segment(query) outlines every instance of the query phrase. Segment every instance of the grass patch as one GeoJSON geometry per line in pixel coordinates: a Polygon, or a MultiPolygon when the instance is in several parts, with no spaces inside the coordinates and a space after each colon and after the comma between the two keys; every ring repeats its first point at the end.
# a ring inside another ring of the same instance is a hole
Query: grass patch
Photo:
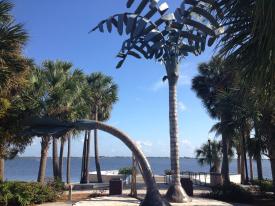
{"type": "Polygon", "coordinates": [[[260,189],[261,192],[273,192],[273,188],[272,181],[270,180],[255,180],[251,183],[254,185],[258,185],[260,189]]]}

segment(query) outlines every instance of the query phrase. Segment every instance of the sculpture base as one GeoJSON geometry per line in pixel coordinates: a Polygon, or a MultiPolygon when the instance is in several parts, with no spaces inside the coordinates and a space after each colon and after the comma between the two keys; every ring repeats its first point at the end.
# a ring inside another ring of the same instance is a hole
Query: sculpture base
{"type": "Polygon", "coordinates": [[[181,185],[177,184],[175,185],[170,185],[170,186],[167,192],[165,198],[166,196],[166,198],[169,202],[180,203],[185,203],[193,201],[189,197],[184,190],[181,185]]]}
{"type": "Polygon", "coordinates": [[[163,198],[159,192],[160,191],[156,191],[152,192],[147,192],[147,193],[144,200],[140,203],[140,206],[171,206],[169,202],[164,198],[163,198]]]}

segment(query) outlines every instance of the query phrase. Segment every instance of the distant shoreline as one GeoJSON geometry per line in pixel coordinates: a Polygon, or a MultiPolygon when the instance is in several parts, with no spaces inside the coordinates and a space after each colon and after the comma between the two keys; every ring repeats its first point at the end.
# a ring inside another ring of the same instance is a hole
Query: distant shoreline
{"type": "MultiPolygon", "coordinates": [[[[100,156],[100,158],[132,158],[132,156],[100,156]]],[[[16,156],[18,157],[14,157],[17,158],[40,158],[40,156],[16,156]]],[[[148,158],[171,158],[167,156],[147,156],[149,157],[145,157],[148,158]]],[[[188,159],[198,159],[195,157],[181,157],[179,158],[188,159]]],[[[82,158],[82,156],[73,156],[70,158],[82,158]]],[[[270,160],[267,158],[262,158],[262,160],[270,160]]],[[[48,158],[52,158],[52,156],[48,156],[48,158]]],[[[94,158],[94,156],[90,156],[90,158],[94,158]]],[[[231,158],[235,160],[238,158],[231,158]]],[[[66,158],[66,156],[63,157],[66,158]]]]}

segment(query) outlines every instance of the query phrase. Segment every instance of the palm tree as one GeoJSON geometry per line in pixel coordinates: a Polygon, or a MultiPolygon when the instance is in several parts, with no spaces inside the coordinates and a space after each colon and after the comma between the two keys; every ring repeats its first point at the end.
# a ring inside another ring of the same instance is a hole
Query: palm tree
{"type": "Polygon", "coordinates": [[[273,180],[273,186],[275,192],[275,158],[274,123],[274,98],[275,54],[275,36],[273,35],[275,31],[274,20],[275,22],[274,9],[275,2],[272,0],[263,1],[259,0],[237,1],[231,0],[226,2],[226,4],[223,9],[224,16],[223,20],[225,27],[224,35],[221,39],[220,47],[221,45],[220,55],[227,58],[231,62],[235,62],[237,61],[241,68],[242,78],[246,82],[245,87],[249,88],[256,85],[256,92],[257,100],[260,104],[262,108],[258,108],[262,115],[266,115],[266,117],[259,118],[262,123],[259,124],[264,128],[258,129],[264,131],[263,139],[268,147],[268,154],[270,157],[273,180]],[[268,129],[266,131],[267,125],[269,125],[268,129]],[[257,54],[253,52],[257,50],[257,54]]]}
{"type": "Polygon", "coordinates": [[[230,68],[222,59],[218,58],[214,58],[208,63],[203,63],[198,66],[199,75],[195,77],[192,81],[192,89],[196,92],[198,97],[202,99],[204,105],[211,117],[220,120],[220,125],[219,130],[222,135],[222,151],[223,155],[222,168],[222,173],[224,185],[230,183],[229,176],[229,171],[228,148],[229,140],[233,134],[231,128],[227,127],[232,120],[232,108],[230,103],[229,105],[230,96],[224,95],[233,83],[233,78],[234,74],[230,68]]]}
{"type": "MultiPolygon", "coordinates": [[[[93,73],[87,77],[88,86],[90,90],[89,100],[88,100],[90,105],[91,113],[88,118],[95,120],[96,121],[105,121],[109,118],[112,107],[114,103],[118,100],[117,91],[117,84],[114,83],[112,77],[104,75],[104,74],[99,72],[97,73],[93,73]]],[[[98,182],[102,182],[101,172],[99,159],[98,148],[98,133],[96,128],[94,131],[94,142],[95,160],[98,182]]]]}
{"type": "MultiPolygon", "coordinates": [[[[100,22],[92,31],[98,30],[104,32],[103,26],[106,25],[109,32],[115,27],[119,34],[122,35],[124,24],[126,33],[130,37],[125,40],[117,57],[122,58],[117,65],[117,69],[121,67],[125,60],[129,55],[140,59],[142,54],[146,59],[151,59],[155,58],[157,61],[162,62],[166,70],[166,75],[162,80],[168,80],[169,90],[169,114],[170,136],[170,154],[172,177],[172,182],[166,194],[167,199],[173,202],[188,202],[189,198],[181,186],[180,179],[179,144],[177,109],[177,84],[180,72],[179,68],[181,60],[190,53],[197,55],[204,51],[207,40],[210,47],[216,39],[216,32],[219,26],[216,20],[212,15],[213,10],[217,16],[220,14],[217,2],[212,1],[207,4],[203,4],[199,1],[183,1],[180,7],[174,13],[166,14],[168,7],[167,3],[158,6],[158,1],[153,0],[149,1],[141,1],[137,6],[135,12],[131,13],[128,12],[114,15],[107,19],[100,22]],[[152,17],[159,15],[156,21],[152,17]]],[[[129,8],[133,5],[134,0],[127,0],[127,7],[129,8]]]]}
{"type": "Polygon", "coordinates": [[[274,35],[275,29],[274,23],[275,19],[274,15],[274,0],[268,0],[264,1],[256,0],[238,1],[230,0],[225,2],[223,9],[224,15],[222,19],[225,30],[220,42],[221,49],[220,50],[220,55],[227,58],[227,60],[234,63],[237,60],[242,72],[242,76],[253,84],[247,84],[247,87],[254,85],[263,89],[267,89],[272,92],[274,82],[275,68],[274,70],[275,49],[273,45],[275,44],[275,39],[274,35]],[[257,50],[257,54],[253,52],[257,50]]]}
{"type": "MultiPolygon", "coordinates": [[[[81,97],[82,93],[85,83],[85,78],[83,74],[80,70],[75,70],[71,72],[72,68],[72,64],[67,62],[57,61],[56,62],[50,61],[45,61],[42,66],[40,70],[38,78],[39,80],[39,85],[45,85],[44,93],[40,95],[39,101],[41,106],[39,114],[40,116],[56,118],[62,120],[73,120],[79,117],[83,118],[88,110],[85,110],[84,99],[83,101],[81,97]]],[[[57,179],[62,176],[60,171],[57,150],[57,137],[46,136],[42,137],[41,146],[41,157],[39,173],[38,177],[38,181],[43,182],[45,175],[45,170],[50,140],[52,137],[53,145],[53,170],[54,178],[57,179]]],[[[62,167],[62,161],[60,166],[62,167]]],[[[62,156],[60,159],[62,160],[62,156]]]]}
{"type": "Polygon", "coordinates": [[[212,141],[209,140],[209,142],[202,144],[202,146],[198,149],[195,151],[196,155],[196,157],[198,160],[199,164],[203,165],[207,164],[211,165],[212,163],[212,167],[210,168],[210,172],[220,172],[220,165],[222,157],[222,148],[221,143],[214,140],[212,141]]]}
{"type": "MultiPolygon", "coordinates": [[[[8,157],[10,152],[17,153],[15,152],[24,148],[22,139],[21,144],[16,145],[13,139],[18,126],[17,121],[21,118],[17,115],[21,115],[20,108],[15,104],[15,99],[26,87],[26,83],[29,81],[27,76],[31,62],[23,56],[22,50],[27,41],[28,36],[22,24],[16,24],[14,18],[11,14],[11,9],[13,8],[13,4],[8,1],[1,0],[0,3],[0,126],[0,134],[1,138],[0,143],[0,181],[4,179],[4,159],[8,157]],[[12,119],[10,114],[11,110],[17,110],[17,113],[12,114],[13,118],[12,119]]],[[[17,140],[18,144],[20,142],[18,138],[17,140]]]]}

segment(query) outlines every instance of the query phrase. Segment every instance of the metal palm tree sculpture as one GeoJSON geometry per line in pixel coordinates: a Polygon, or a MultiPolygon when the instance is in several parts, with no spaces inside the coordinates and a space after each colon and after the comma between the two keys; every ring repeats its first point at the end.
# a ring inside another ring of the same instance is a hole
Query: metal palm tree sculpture
{"type": "MultiPolygon", "coordinates": [[[[164,82],[168,78],[169,90],[169,110],[170,132],[170,148],[172,179],[172,183],[167,192],[166,197],[169,201],[176,202],[188,202],[189,198],[185,193],[180,184],[179,144],[177,109],[177,100],[176,87],[179,76],[179,68],[180,60],[190,53],[197,55],[204,51],[207,42],[209,47],[213,44],[217,36],[219,29],[219,25],[215,17],[219,16],[221,13],[219,9],[219,0],[186,0],[181,3],[180,7],[176,9],[173,13],[167,13],[169,8],[166,2],[159,4],[157,0],[139,0],[137,7],[133,13],[123,13],[114,15],[105,20],[101,21],[92,31],[98,30],[104,32],[104,25],[110,33],[114,27],[121,36],[124,32],[130,37],[123,42],[122,47],[117,56],[122,59],[117,63],[117,68],[121,67],[126,59],[129,55],[138,58],[144,57],[147,59],[155,59],[165,65],[167,75],[163,77],[164,82]]],[[[133,0],[127,0],[127,8],[133,7],[135,1],[133,0]]]]}

